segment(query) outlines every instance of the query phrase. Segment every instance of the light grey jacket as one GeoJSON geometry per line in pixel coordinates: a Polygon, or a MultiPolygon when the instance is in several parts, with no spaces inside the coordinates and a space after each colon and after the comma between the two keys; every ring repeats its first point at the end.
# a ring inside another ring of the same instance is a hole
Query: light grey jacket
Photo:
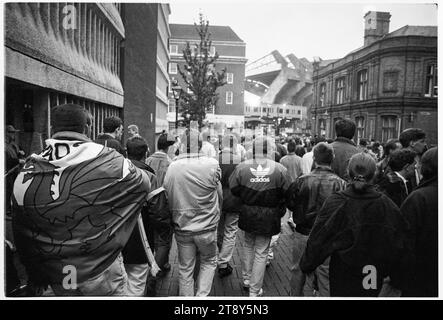
{"type": "Polygon", "coordinates": [[[171,163],[167,171],[164,181],[164,187],[168,195],[169,205],[172,215],[175,231],[181,233],[193,234],[205,232],[216,229],[220,216],[222,199],[221,172],[218,161],[200,154],[181,154],[175,161],[171,163]]]}

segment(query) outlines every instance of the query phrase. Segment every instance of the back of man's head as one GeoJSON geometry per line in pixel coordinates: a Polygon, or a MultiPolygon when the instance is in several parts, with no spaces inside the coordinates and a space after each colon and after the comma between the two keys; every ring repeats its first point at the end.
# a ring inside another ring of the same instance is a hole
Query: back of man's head
{"type": "Polygon", "coordinates": [[[274,140],[270,138],[266,137],[259,137],[254,140],[253,145],[253,153],[254,157],[267,157],[265,156],[270,155],[276,150],[276,146],[274,140]]]}
{"type": "Polygon", "coordinates": [[[85,133],[85,129],[86,125],[91,125],[92,120],[90,113],[86,109],[79,105],[73,104],[63,104],[55,107],[51,110],[51,121],[53,132],[55,133],[63,131],[68,131],[80,133],[85,133]]]}
{"type": "Polygon", "coordinates": [[[418,140],[426,138],[426,134],[422,129],[416,128],[408,128],[401,132],[400,136],[399,137],[400,143],[402,144],[403,148],[406,148],[410,146],[410,143],[418,140]]]}
{"type": "Polygon", "coordinates": [[[390,159],[388,164],[391,169],[396,172],[398,172],[402,170],[405,166],[406,165],[411,164],[415,161],[416,153],[408,149],[401,149],[393,151],[390,155],[390,159]]]}
{"type": "Polygon", "coordinates": [[[133,160],[142,161],[146,156],[148,150],[148,146],[146,140],[143,138],[139,136],[135,136],[128,139],[126,143],[127,154],[129,159],[133,160]]]}
{"type": "Polygon", "coordinates": [[[292,140],[289,140],[287,147],[288,152],[290,153],[294,153],[296,149],[297,145],[296,141],[294,139],[290,139],[292,140]]]}
{"type": "Polygon", "coordinates": [[[314,146],[313,151],[313,158],[315,162],[319,165],[325,165],[330,166],[334,158],[334,154],[333,147],[329,144],[324,142],[320,142],[314,146]]]}
{"type": "Polygon", "coordinates": [[[182,152],[187,153],[198,153],[201,148],[202,144],[201,136],[198,130],[191,128],[190,130],[189,128],[184,131],[180,140],[182,144],[182,152]]]}
{"type": "Polygon", "coordinates": [[[423,176],[423,178],[427,180],[428,179],[439,176],[438,175],[438,149],[437,147],[433,147],[425,152],[422,157],[421,160],[421,172],[423,176]]]}
{"type": "Polygon", "coordinates": [[[110,116],[112,117],[105,118],[103,122],[103,129],[105,133],[112,133],[117,129],[123,124],[122,120],[119,117],[115,116],[110,116]]]}
{"type": "Polygon", "coordinates": [[[228,134],[224,136],[223,135],[222,143],[222,147],[224,148],[235,149],[237,146],[238,142],[237,137],[233,134],[228,134]]]}
{"type": "Polygon", "coordinates": [[[335,128],[336,136],[338,137],[342,137],[346,138],[351,139],[354,137],[356,129],[356,125],[353,121],[346,119],[342,119],[335,122],[335,128]]]}
{"type": "Polygon", "coordinates": [[[363,147],[366,147],[368,143],[366,139],[362,138],[361,138],[359,142],[359,145],[363,147]]]}
{"type": "Polygon", "coordinates": [[[167,151],[169,147],[175,143],[175,140],[173,136],[166,133],[162,133],[159,137],[157,143],[157,149],[160,150],[167,151]]]}

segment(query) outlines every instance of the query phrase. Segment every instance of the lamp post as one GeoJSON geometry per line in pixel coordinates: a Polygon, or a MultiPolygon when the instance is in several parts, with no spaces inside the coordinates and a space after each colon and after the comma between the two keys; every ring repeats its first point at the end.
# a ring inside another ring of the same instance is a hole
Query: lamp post
{"type": "Polygon", "coordinates": [[[171,89],[173,93],[174,98],[176,103],[175,110],[175,128],[177,134],[178,128],[178,114],[179,102],[183,88],[178,84],[178,82],[175,78],[172,82],[173,85],[171,89]]]}

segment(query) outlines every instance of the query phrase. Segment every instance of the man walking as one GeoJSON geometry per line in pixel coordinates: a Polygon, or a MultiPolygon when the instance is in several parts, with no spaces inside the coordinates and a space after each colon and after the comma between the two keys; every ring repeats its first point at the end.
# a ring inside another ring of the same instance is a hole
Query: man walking
{"type": "Polygon", "coordinates": [[[240,198],[242,205],[239,221],[239,228],[244,231],[242,269],[244,287],[249,287],[249,296],[259,296],[263,295],[262,285],[266,266],[268,252],[272,236],[280,233],[281,225],[281,219],[286,211],[285,203],[286,199],[286,194],[290,184],[286,168],[270,158],[275,150],[275,143],[269,138],[261,137],[254,140],[252,153],[253,158],[238,165],[230,178],[230,187],[232,194],[240,198]]]}
{"type": "Polygon", "coordinates": [[[342,119],[335,122],[335,131],[337,137],[335,141],[331,144],[333,148],[335,156],[331,166],[332,170],[341,178],[347,181],[349,180],[349,176],[347,172],[347,169],[350,158],[359,151],[355,144],[352,140],[355,134],[356,126],[354,122],[350,120],[346,119],[342,119]]]}
{"type": "Polygon", "coordinates": [[[401,132],[399,139],[402,147],[411,150],[416,153],[416,157],[415,178],[410,180],[410,187],[413,191],[419,184],[422,178],[421,173],[421,157],[427,149],[426,138],[426,133],[422,129],[416,128],[408,128],[401,132]]]}
{"type": "Polygon", "coordinates": [[[164,186],[167,192],[170,207],[172,214],[178,253],[179,269],[179,296],[194,296],[194,281],[193,276],[197,253],[200,255],[200,268],[197,280],[197,296],[206,296],[210,293],[217,263],[217,226],[219,222],[222,198],[221,171],[217,160],[210,158],[199,153],[202,143],[199,132],[193,129],[187,129],[182,138],[182,152],[169,167],[164,180],[164,186]]]}
{"type": "Polygon", "coordinates": [[[236,167],[241,161],[241,156],[236,152],[238,143],[236,136],[233,134],[224,135],[222,142],[222,150],[219,156],[219,161],[222,173],[223,203],[223,209],[220,220],[218,230],[218,245],[219,249],[218,262],[218,273],[220,277],[225,277],[232,273],[232,268],[229,262],[231,259],[235,248],[235,244],[238,227],[238,222],[241,203],[237,197],[233,196],[229,188],[229,179],[236,167]]]}
{"type": "Polygon", "coordinates": [[[124,156],[126,156],[125,150],[121,145],[120,141],[123,133],[123,122],[119,117],[113,116],[104,119],[103,123],[103,127],[104,133],[100,134],[95,141],[96,143],[104,145],[106,147],[112,148],[124,156]]]}
{"type": "Polygon", "coordinates": [[[329,259],[319,266],[313,274],[307,277],[300,268],[300,260],[306,247],[308,238],[318,213],[325,200],[334,192],[344,190],[346,182],[335,174],[330,167],[334,157],[332,146],[323,142],[319,142],[313,149],[313,156],[315,168],[311,173],[300,177],[290,186],[290,199],[288,207],[293,211],[293,219],[296,225],[294,235],[293,259],[291,269],[291,278],[290,283],[292,296],[313,296],[313,292],[314,276],[316,276],[318,285],[318,291],[320,296],[329,296],[329,259]]]}
{"type": "Polygon", "coordinates": [[[138,214],[151,188],[149,177],[130,162],[114,150],[90,141],[88,137],[91,131],[91,115],[83,107],[73,104],[65,104],[53,108],[51,114],[54,135],[46,141],[47,146],[43,153],[31,155],[16,179],[14,186],[14,199],[17,210],[13,218],[14,237],[20,257],[27,270],[30,282],[37,287],[51,286],[56,295],[127,295],[127,277],[123,264],[121,252],[135,226],[138,214]]]}

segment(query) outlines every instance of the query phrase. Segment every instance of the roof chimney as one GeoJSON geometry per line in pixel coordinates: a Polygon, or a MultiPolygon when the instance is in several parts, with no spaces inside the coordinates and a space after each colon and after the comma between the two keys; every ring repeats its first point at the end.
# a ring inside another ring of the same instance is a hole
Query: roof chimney
{"type": "Polygon", "coordinates": [[[391,16],[389,12],[385,12],[369,11],[364,17],[365,21],[364,44],[366,46],[380,39],[385,35],[389,33],[389,25],[391,16]]]}

